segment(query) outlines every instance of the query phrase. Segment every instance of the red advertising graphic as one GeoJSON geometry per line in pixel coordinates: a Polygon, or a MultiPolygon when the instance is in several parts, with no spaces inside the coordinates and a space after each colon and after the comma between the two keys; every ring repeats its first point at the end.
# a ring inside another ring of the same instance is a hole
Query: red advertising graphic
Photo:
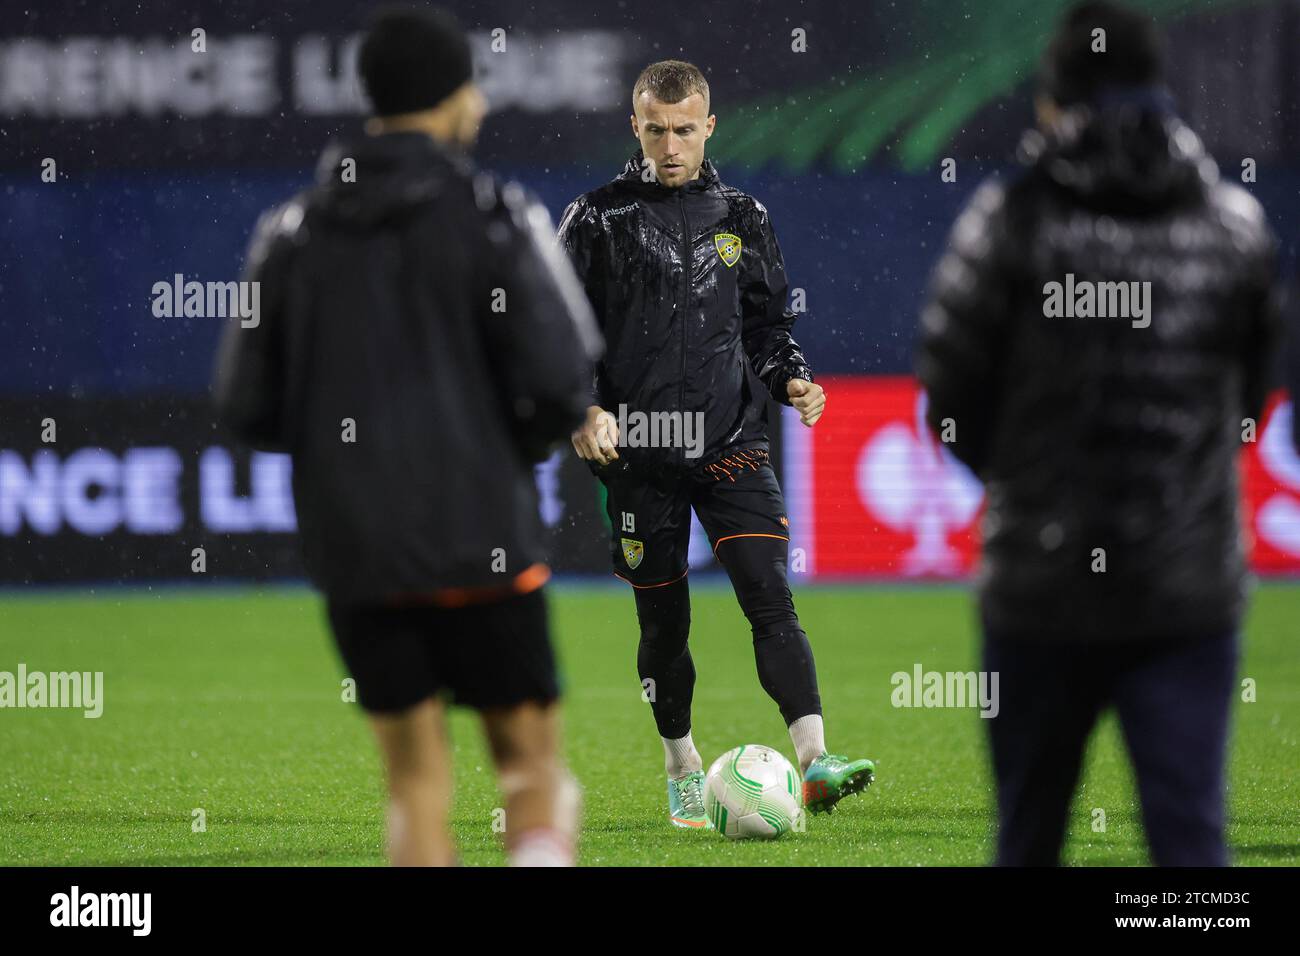
{"type": "Polygon", "coordinates": [[[1252,567],[1262,574],[1300,574],[1300,457],[1291,439],[1294,404],[1280,391],[1268,403],[1254,442],[1246,442],[1242,465],[1244,503],[1243,514],[1252,547],[1252,567]]]}
{"type": "MultiPolygon", "coordinates": [[[[784,429],[784,481],[792,525],[792,548],[801,548],[807,571],[821,577],[946,578],[966,576],[975,568],[979,550],[978,527],[983,505],[982,486],[925,427],[926,396],[911,377],[869,377],[821,378],[828,395],[827,414],[813,430],[805,429],[787,414],[784,429]]],[[[1300,458],[1290,440],[1292,405],[1283,392],[1273,396],[1252,442],[1244,431],[1242,463],[1243,513],[1252,547],[1252,568],[1263,574],[1300,574],[1300,458]]]]}

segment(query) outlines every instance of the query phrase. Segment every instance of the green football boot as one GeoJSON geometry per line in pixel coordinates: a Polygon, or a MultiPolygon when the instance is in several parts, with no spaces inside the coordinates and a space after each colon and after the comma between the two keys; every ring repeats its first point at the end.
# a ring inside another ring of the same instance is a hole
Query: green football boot
{"type": "Polygon", "coordinates": [[[812,813],[831,812],[837,803],[844,797],[861,792],[874,780],[874,763],[867,759],[851,761],[842,756],[823,753],[811,763],[804,775],[803,793],[805,808],[812,813]]]}
{"type": "Polygon", "coordinates": [[[679,779],[668,778],[667,787],[668,791],[670,819],[673,825],[680,828],[697,829],[711,829],[712,825],[706,814],[704,804],[704,786],[705,776],[703,771],[694,771],[679,779]]]}

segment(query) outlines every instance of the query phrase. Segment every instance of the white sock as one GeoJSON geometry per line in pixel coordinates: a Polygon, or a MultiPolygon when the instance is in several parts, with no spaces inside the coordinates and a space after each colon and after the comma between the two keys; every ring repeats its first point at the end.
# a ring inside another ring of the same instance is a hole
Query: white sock
{"type": "Polygon", "coordinates": [[[663,742],[665,753],[665,765],[668,776],[677,780],[688,774],[702,769],[702,759],[695,746],[690,732],[685,736],[678,739],[660,738],[663,742]]]}
{"type": "Polygon", "coordinates": [[[558,831],[567,838],[571,846],[577,842],[583,803],[583,793],[580,783],[565,769],[557,797],[555,826],[558,831]]]}
{"type": "Polygon", "coordinates": [[[570,839],[558,829],[546,828],[537,828],[520,836],[509,852],[509,865],[513,867],[569,867],[574,865],[573,845],[570,839]]]}
{"type": "Polygon", "coordinates": [[[822,715],[811,714],[799,718],[789,725],[789,731],[802,770],[806,771],[809,766],[817,757],[826,752],[822,715]]]}

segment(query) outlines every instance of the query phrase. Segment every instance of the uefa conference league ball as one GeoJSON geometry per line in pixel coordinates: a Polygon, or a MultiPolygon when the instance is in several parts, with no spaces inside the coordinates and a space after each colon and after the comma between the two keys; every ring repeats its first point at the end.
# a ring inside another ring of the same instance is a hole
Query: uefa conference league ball
{"type": "Polygon", "coordinates": [[[760,838],[775,838],[793,829],[803,811],[801,774],[778,752],[765,746],[749,744],[738,747],[722,755],[711,765],[705,780],[705,809],[716,830],[731,839],[760,838]]]}

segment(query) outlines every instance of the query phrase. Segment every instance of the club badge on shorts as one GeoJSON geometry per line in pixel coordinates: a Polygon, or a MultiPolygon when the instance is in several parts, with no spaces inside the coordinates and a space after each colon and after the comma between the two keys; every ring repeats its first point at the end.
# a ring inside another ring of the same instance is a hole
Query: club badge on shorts
{"type": "Polygon", "coordinates": [[[715,248],[724,264],[728,267],[734,266],[741,256],[742,248],[742,242],[738,236],[728,233],[721,233],[714,236],[715,248]]]}
{"type": "Polygon", "coordinates": [[[629,569],[636,569],[640,564],[642,560],[644,552],[644,544],[640,541],[628,538],[621,538],[622,551],[625,561],[629,569]]]}

